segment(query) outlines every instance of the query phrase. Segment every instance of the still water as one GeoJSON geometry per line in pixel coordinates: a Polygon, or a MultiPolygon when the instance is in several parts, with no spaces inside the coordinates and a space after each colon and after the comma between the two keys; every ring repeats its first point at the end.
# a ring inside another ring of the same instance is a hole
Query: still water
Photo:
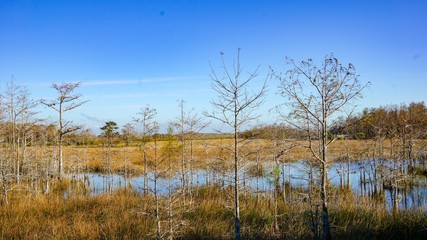
{"type": "MultiPolygon", "coordinates": [[[[402,179],[397,177],[395,181],[389,181],[390,177],[397,174],[396,172],[408,170],[408,163],[404,163],[378,159],[369,159],[350,163],[343,162],[331,164],[328,169],[328,177],[330,185],[334,187],[349,186],[356,195],[369,196],[379,192],[383,192],[386,205],[390,207],[395,203],[401,208],[421,207],[427,210],[427,180],[425,176],[419,176],[411,180],[412,184],[399,186],[402,179]]],[[[264,172],[263,176],[250,176],[248,169],[255,166],[255,162],[243,167],[239,179],[241,188],[255,192],[271,193],[274,187],[274,181],[278,179],[282,187],[283,181],[293,187],[307,188],[311,178],[315,183],[318,178],[318,170],[307,161],[300,161],[289,163],[282,163],[278,165],[268,164],[263,165],[264,172]]],[[[143,193],[145,188],[148,193],[154,193],[154,180],[156,180],[156,190],[158,195],[165,195],[180,189],[182,176],[178,173],[169,178],[159,176],[149,172],[147,179],[142,176],[125,179],[122,175],[111,174],[111,175],[91,173],[77,175],[69,174],[70,178],[83,181],[87,194],[94,195],[102,194],[122,188],[130,187],[139,193],[143,193]]],[[[210,170],[193,170],[186,174],[187,181],[193,188],[214,183],[225,187],[233,185],[233,173],[226,171],[221,172],[210,170]]],[[[71,187],[66,193],[66,197],[76,192],[76,187],[71,187]]]]}

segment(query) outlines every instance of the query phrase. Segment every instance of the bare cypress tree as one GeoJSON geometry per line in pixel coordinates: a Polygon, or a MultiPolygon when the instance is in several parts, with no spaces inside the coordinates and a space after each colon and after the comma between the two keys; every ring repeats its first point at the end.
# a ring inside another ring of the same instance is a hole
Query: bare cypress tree
{"type": "Polygon", "coordinates": [[[5,170],[7,167],[8,166],[4,163],[7,161],[0,160],[0,188],[1,200],[0,204],[3,205],[8,205],[8,191],[10,190],[9,187],[13,174],[8,173],[7,170],[5,170]]]}
{"type": "Polygon", "coordinates": [[[119,136],[117,123],[113,121],[112,121],[105,122],[105,125],[99,129],[103,131],[101,135],[104,139],[105,137],[105,142],[104,146],[106,147],[105,159],[106,164],[105,165],[107,172],[109,176],[112,174],[112,153],[113,139],[119,136]]]}
{"type": "Polygon", "coordinates": [[[31,110],[36,107],[37,103],[29,98],[30,95],[26,87],[15,84],[13,76],[11,81],[7,83],[6,90],[4,97],[5,117],[7,129],[8,158],[14,162],[15,181],[19,184],[21,180],[21,171],[25,162],[27,134],[31,127],[29,123],[30,118],[36,113],[31,110]]]}
{"type": "Polygon", "coordinates": [[[140,133],[142,139],[141,140],[141,147],[143,152],[144,176],[144,193],[147,194],[148,192],[148,171],[147,148],[147,144],[150,140],[150,136],[155,132],[157,128],[157,124],[154,120],[154,119],[157,114],[156,109],[152,108],[148,105],[142,108],[141,107],[141,112],[136,113],[141,117],[137,118],[134,118],[134,121],[139,124],[140,124],[142,129],[140,133]]]}
{"type": "MultiPolygon", "coordinates": [[[[282,198],[284,204],[286,201],[286,182],[284,178],[285,174],[284,166],[286,161],[280,159],[284,157],[288,152],[297,146],[297,144],[291,140],[291,136],[285,136],[283,129],[285,126],[276,123],[265,129],[266,133],[272,142],[272,144],[269,149],[271,156],[272,154],[273,165],[274,167],[272,173],[274,188],[273,198],[274,198],[273,210],[274,214],[274,233],[279,234],[279,222],[278,220],[280,215],[279,212],[279,199],[282,198]],[[283,177],[282,186],[280,186],[280,175],[284,176],[283,177]],[[280,169],[280,165],[282,165],[282,170],[280,169]]],[[[289,188],[291,192],[291,187],[289,187],[289,188]]],[[[289,181],[289,186],[291,184],[289,181]]]]}
{"type": "Polygon", "coordinates": [[[14,170],[15,168],[15,177],[18,184],[20,183],[20,163],[18,146],[19,146],[18,140],[19,136],[18,129],[18,109],[17,105],[19,92],[21,91],[21,86],[14,84],[14,79],[12,76],[12,79],[7,85],[5,100],[6,113],[8,124],[8,158],[13,160],[15,163],[14,170]]]}
{"type": "Polygon", "coordinates": [[[159,189],[158,182],[160,175],[159,166],[160,164],[158,156],[158,148],[157,141],[158,135],[156,134],[158,130],[158,126],[157,122],[154,122],[155,128],[153,138],[154,142],[154,146],[153,169],[154,167],[153,172],[154,173],[153,180],[153,191],[155,203],[155,208],[156,230],[156,236],[157,240],[162,240],[161,222],[162,220],[160,210],[161,209],[160,202],[159,189]]]}
{"type": "Polygon", "coordinates": [[[182,205],[183,209],[185,208],[186,204],[186,195],[188,186],[187,179],[188,178],[187,173],[186,151],[186,137],[187,133],[186,126],[185,113],[184,102],[183,100],[179,100],[179,108],[180,112],[179,116],[176,121],[173,122],[173,124],[178,131],[179,140],[181,144],[180,148],[181,156],[181,177],[182,205]]]}
{"type": "Polygon", "coordinates": [[[131,123],[126,123],[122,128],[122,137],[125,142],[126,146],[129,146],[131,143],[136,134],[136,131],[134,127],[131,123]]]}
{"type": "Polygon", "coordinates": [[[185,107],[185,103],[183,100],[179,100],[179,107],[180,113],[176,120],[171,124],[176,128],[178,132],[178,136],[181,143],[181,182],[183,205],[184,208],[186,204],[186,193],[188,192],[190,196],[190,206],[192,203],[192,196],[193,176],[194,168],[193,164],[194,158],[194,141],[197,136],[202,130],[206,128],[209,123],[204,122],[204,118],[195,113],[194,108],[187,111],[185,107]],[[188,176],[188,172],[190,173],[188,176]]]}
{"type": "Polygon", "coordinates": [[[162,147],[162,151],[166,159],[168,166],[167,176],[168,180],[168,184],[167,188],[168,192],[168,200],[167,213],[168,211],[167,217],[169,240],[173,240],[175,236],[175,231],[176,225],[174,220],[175,216],[174,201],[174,193],[172,180],[173,176],[172,166],[174,161],[174,156],[176,153],[177,148],[175,146],[175,137],[173,133],[173,127],[169,126],[167,131],[166,138],[166,144],[162,147]]]}
{"type": "Polygon", "coordinates": [[[63,114],[72,110],[79,107],[88,101],[79,101],[82,95],[78,94],[74,94],[74,90],[80,86],[81,82],[77,83],[65,83],[57,84],[53,83],[51,87],[57,91],[58,95],[57,99],[50,100],[42,99],[41,102],[44,105],[56,111],[58,114],[59,127],[58,132],[58,175],[59,179],[62,179],[63,171],[63,148],[62,150],[63,140],[65,135],[80,129],[83,127],[79,126],[73,126],[71,121],[67,121],[63,119],[63,114]]]}
{"type": "MultiPolygon", "coordinates": [[[[18,130],[19,131],[18,140],[18,149],[19,147],[19,142],[21,146],[18,154],[19,155],[18,160],[20,159],[20,163],[18,166],[18,171],[28,165],[27,161],[31,160],[31,158],[27,158],[27,145],[32,144],[31,139],[31,133],[36,121],[32,118],[38,113],[33,110],[37,106],[37,102],[30,98],[30,94],[26,87],[22,87],[17,100],[18,115],[20,122],[18,130]]],[[[18,178],[16,182],[19,182],[18,178]]],[[[19,174],[16,175],[19,177],[19,174]]]]}
{"type": "MultiPolygon", "coordinates": [[[[1,198],[0,205],[7,205],[9,204],[8,197],[8,192],[10,188],[11,183],[14,176],[11,158],[10,159],[7,155],[8,148],[1,148],[0,151],[0,196],[1,198]]],[[[0,119],[3,120],[3,114],[5,109],[3,108],[3,104],[1,104],[0,111],[0,119]]],[[[1,132],[0,136],[4,134],[5,129],[1,128],[1,132]]],[[[1,94],[0,97],[0,101],[2,101],[3,100],[1,94]]],[[[8,131],[8,129],[5,130],[8,131]]]]}
{"type": "MultiPolygon", "coordinates": [[[[195,163],[194,154],[194,143],[197,137],[210,123],[211,122],[205,122],[205,118],[203,116],[199,116],[196,112],[195,114],[193,109],[188,112],[186,120],[188,128],[188,135],[190,147],[190,154],[189,159],[190,167],[189,165],[190,171],[190,193],[192,193],[193,189],[192,190],[194,175],[194,161],[195,163]]],[[[190,198],[190,203],[192,203],[192,196],[194,195],[190,195],[191,199],[190,198]]],[[[198,187],[199,185],[197,181],[197,184],[197,195],[198,193],[198,187]]],[[[196,179],[198,179],[198,176],[196,176],[196,179]]]]}
{"type": "Polygon", "coordinates": [[[308,143],[307,147],[320,166],[320,195],[322,206],[323,239],[332,239],[330,228],[328,209],[327,176],[328,165],[330,161],[328,153],[328,146],[337,139],[328,135],[332,116],[341,110],[353,100],[361,97],[361,92],[368,84],[362,85],[359,80],[354,67],[351,63],[346,67],[340,64],[334,55],[326,56],[321,67],[317,67],[311,59],[303,61],[299,64],[288,58],[287,62],[291,67],[284,75],[272,73],[280,83],[279,87],[282,96],[289,100],[288,104],[293,110],[289,116],[290,121],[295,127],[305,130],[307,134],[308,143]],[[318,142],[316,139],[318,135],[318,142]]]}
{"type": "MultiPolygon", "coordinates": [[[[5,153],[7,149],[3,148],[1,149],[0,150],[0,194],[1,198],[0,205],[8,205],[8,196],[9,186],[12,179],[13,175],[11,171],[11,164],[9,159],[8,161],[8,158],[5,153]]],[[[3,120],[3,109],[1,104],[0,113],[0,119],[3,120]]],[[[4,129],[1,129],[2,136],[3,134],[4,129]]],[[[1,97],[0,95],[0,100],[2,100],[1,97]]]]}
{"type": "Polygon", "coordinates": [[[232,129],[233,133],[233,155],[234,177],[234,193],[235,239],[241,239],[241,228],[239,196],[239,169],[240,155],[239,151],[241,147],[240,142],[238,137],[241,127],[258,117],[254,112],[261,104],[266,91],[266,81],[263,82],[259,90],[255,92],[249,92],[249,84],[256,79],[258,68],[242,80],[242,69],[240,65],[240,48],[237,51],[237,59],[231,70],[226,66],[222,52],[221,55],[223,74],[222,76],[217,75],[216,71],[211,67],[212,72],[211,75],[212,82],[211,87],[217,92],[218,96],[217,100],[212,100],[211,103],[214,109],[211,113],[204,113],[207,117],[215,119],[232,129]]]}

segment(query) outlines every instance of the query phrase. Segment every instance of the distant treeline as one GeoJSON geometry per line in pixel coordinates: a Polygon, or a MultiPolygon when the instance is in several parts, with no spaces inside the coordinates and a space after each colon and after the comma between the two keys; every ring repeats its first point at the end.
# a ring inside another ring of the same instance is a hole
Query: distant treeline
{"type": "Polygon", "coordinates": [[[366,109],[361,113],[355,116],[345,119],[341,119],[334,124],[330,131],[333,135],[341,134],[353,139],[393,138],[401,138],[407,136],[413,139],[427,139],[427,109],[424,102],[411,102],[409,105],[403,104],[399,106],[394,105],[390,106],[366,109]]]}
{"type": "MultiPolygon", "coordinates": [[[[351,139],[370,139],[379,138],[388,139],[392,138],[423,139],[427,139],[427,108],[424,102],[412,102],[408,105],[404,104],[373,108],[366,108],[360,113],[347,117],[342,116],[334,121],[329,130],[329,135],[337,137],[351,139]]],[[[265,139],[285,139],[289,138],[296,139],[306,139],[307,131],[298,129],[286,124],[271,124],[267,125],[260,125],[240,133],[240,138],[265,139]]],[[[23,128],[26,132],[26,143],[28,146],[41,144],[51,145],[55,145],[57,140],[56,134],[58,130],[56,126],[52,124],[48,125],[34,124],[15,124],[15,128],[23,128]]],[[[99,145],[103,143],[103,138],[101,135],[97,136],[87,129],[81,130],[67,135],[64,143],[67,145],[99,145]]],[[[115,138],[114,143],[131,144],[135,144],[141,141],[137,131],[123,128],[115,138]]],[[[225,133],[187,133],[193,139],[206,139],[229,138],[232,135],[225,133]]],[[[155,134],[149,138],[155,138],[159,141],[165,140],[168,134],[155,134]]],[[[3,121],[0,125],[3,125],[2,129],[9,129],[12,127],[10,122],[3,121]]],[[[10,138],[8,131],[3,131],[4,139],[10,138]]]]}
{"type": "MultiPolygon", "coordinates": [[[[412,102],[408,105],[404,104],[373,108],[366,108],[360,113],[353,116],[345,117],[340,117],[333,122],[328,133],[332,136],[344,137],[348,139],[400,138],[421,139],[427,139],[427,109],[424,102],[412,102]]],[[[307,130],[300,130],[285,124],[274,124],[270,125],[258,126],[241,133],[239,137],[246,138],[254,138],[271,139],[275,137],[280,138],[284,138],[305,139],[307,134],[307,130]]]]}

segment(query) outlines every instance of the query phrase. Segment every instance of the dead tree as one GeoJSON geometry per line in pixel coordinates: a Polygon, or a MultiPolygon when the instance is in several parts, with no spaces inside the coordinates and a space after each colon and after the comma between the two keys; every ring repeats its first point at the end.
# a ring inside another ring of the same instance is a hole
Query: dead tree
{"type": "Polygon", "coordinates": [[[125,142],[126,146],[129,146],[136,135],[136,131],[134,127],[131,123],[126,123],[122,128],[122,137],[125,142]]]}
{"type": "Polygon", "coordinates": [[[63,173],[63,148],[62,150],[63,140],[65,135],[80,129],[83,127],[79,126],[73,126],[71,121],[66,121],[63,117],[64,113],[68,112],[78,107],[87,102],[88,101],[79,101],[82,95],[78,94],[74,94],[74,90],[80,86],[81,82],[76,83],[65,83],[57,84],[53,83],[51,87],[57,91],[58,95],[55,99],[51,100],[42,99],[41,102],[44,105],[56,111],[58,114],[59,127],[58,132],[58,175],[59,179],[62,179],[63,173]]]}
{"type": "Polygon", "coordinates": [[[147,148],[147,143],[150,142],[150,137],[155,131],[157,127],[157,123],[153,120],[157,114],[156,109],[152,108],[148,105],[142,108],[141,107],[141,112],[138,112],[139,117],[132,119],[137,123],[142,126],[140,127],[142,128],[140,133],[141,137],[141,148],[143,153],[144,175],[144,193],[147,194],[148,190],[148,171],[147,148]]]}
{"type": "Polygon", "coordinates": [[[151,183],[147,190],[153,195],[154,203],[150,211],[143,213],[154,219],[156,224],[155,231],[156,239],[173,239],[178,233],[177,231],[180,225],[176,218],[177,214],[174,204],[175,202],[172,180],[173,173],[172,170],[173,159],[177,149],[174,145],[174,138],[172,128],[169,128],[166,137],[166,142],[162,147],[158,142],[159,134],[157,133],[158,129],[158,125],[157,122],[153,122],[151,136],[153,145],[151,145],[153,154],[150,163],[151,170],[149,179],[151,183]],[[169,179],[167,186],[163,185],[161,180],[162,176],[167,176],[169,179]],[[167,200],[161,196],[163,189],[167,189],[168,193],[167,200]],[[163,226],[167,223],[167,227],[163,226]]]}
{"type": "Polygon", "coordinates": [[[27,148],[27,144],[32,144],[31,139],[31,132],[34,126],[34,116],[38,113],[33,110],[37,107],[37,102],[30,98],[30,94],[26,88],[22,87],[17,99],[17,111],[18,109],[17,115],[19,119],[15,119],[20,121],[18,129],[17,148],[18,146],[17,152],[18,151],[16,175],[18,184],[20,181],[20,171],[26,166],[28,170],[28,163],[26,162],[31,160],[31,158],[27,158],[28,153],[27,148]]]}
{"type": "Polygon", "coordinates": [[[289,101],[287,105],[291,107],[292,111],[289,116],[290,121],[296,127],[305,130],[307,134],[308,143],[307,147],[314,158],[320,164],[320,177],[321,187],[320,194],[322,206],[323,239],[332,239],[330,228],[328,209],[327,174],[328,165],[330,161],[327,150],[329,145],[337,138],[330,138],[328,133],[331,121],[333,116],[357,98],[361,97],[361,92],[368,85],[362,85],[359,80],[354,67],[351,63],[346,67],[339,63],[337,59],[332,55],[326,57],[322,65],[318,67],[309,59],[300,63],[296,63],[291,59],[287,59],[287,64],[291,66],[284,75],[273,72],[273,75],[280,83],[279,87],[281,95],[289,101]],[[318,139],[316,142],[315,135],[318,139]]]}
{"type": "Polygon", "coordinates": [[[234,211],[235,239],[241,239],[241,229],[239,195],[239,173],[240,151],[241,145],[238,137],[241,127],[258,117],[254,112],[261,104],[266,91],[266,80],[262,83],[258,91],[254,92],[249,92],[249,84],[255,80],[257,76],[257,72],[258,68],[248,76],[242,80],[242,69],[240,65],[240,48],[237,51],[237,59],[231,70],[225,63],[223,55],[221,52],[222,68],[223,72],[222,76],[218,75],[216,71],[211,67],[212,71],[211,76],[212,82],[211,86],[218,95],[217,99],[210,101],[214,109],[211,113],[204,113],[208,117],[214,119],[232,129],[233,135],[233,155],[234,177],[234,211]]]}
{"type": "MultiPolygon", "coordinates": [[[[205,122],[204,116],[200,116],[196,113],[194,113],[194,108],[187,113],[186,122],[186,123],[188,127],[188,132],[189,148],[189,157],[190,179],[190,193],[192,193],[193,180],[194,176],[194,142],[197,137],[200,133],[202,131],[210,124],[209,122],[205,122]]],[[[190,202],[191,203],[192,202],[192,198],[191,197],[190,202]]],[[[198,182],[196,186],[199,186],[198,182]]],[[[192,197],[192,195],[189,196],[192,197]]]]}
{"type": "Polygon", "coordinates": [[[205,122],[203,117],[194,112],[194,109],[186,110],[184,101],[180,99],[179,104],[179,108],[180,112],[179,116],[172,124],[177,130],[178,135],[181,145],[180,149],[181,155],[181,186],[182,190],[183,206],[185,206],[186,202],[186,193],[188,192],[190,196],[189,204],[192,204],[192,193],[194,165],[194,141],[197,136],[202,130],[206,128],[209,123],[205,122]],[[188,176],[188,171],[190,173],[188,176]]]}
{"type": "Polygon", "coordinates": [[[180,147],[181,157],[181,173],[182,203],[183,209],[185,208],[186,204],[186,195],[188,186],[187,179],[188,181],[187,171],[186,152],[185,154],[186,148],[186,134],[187,136],[186,126],[185,122],[186,122],[185,118],[184,101],[180,99],[179,104],[179,108],[180,112],[179,116],[176,121],[173,122],[173,124],[178,131],[178,134],[181,145],[180,147]]]}
{"type": "Polygon", "coordinates": [[[21,86],[15,84],[12,76],[12,80],[7,84],[7,88],[4,99],[4,103],[6,108],[6,118],[8,129],[8,157],[15,162],[15,177],[18,184],[20,183],[20,167],[19,154],[18,145],[19,147],[18,138],[19,134],[18,131],[19,127],[18,126],[18,109],[17,105],[19,92],[21,91],[21,86]]]}
{"type": "MultiPolygon", "coordinates": [[[[114,138],[118,137],[119,136],[117,123],[113,121],[108,121],[107,123],[106,121],[104,126],[99,129],[103,131],[101,135],[104,139],[104,166],[107,173],[107,179],[111,181],[111,175],[113,171],[112,158],[114,153],[112,151],[113,142],[114,138]]],[[[107,185],[108,193],[111,194],[112,189],[111,185],[113,184],[109,181],[107,181],[107,185]]]]}

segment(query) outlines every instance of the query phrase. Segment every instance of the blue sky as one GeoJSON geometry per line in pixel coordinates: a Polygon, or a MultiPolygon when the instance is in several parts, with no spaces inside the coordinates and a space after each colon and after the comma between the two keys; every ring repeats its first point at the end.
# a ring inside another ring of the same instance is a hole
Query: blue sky
{"type": "MultiPolygon", "coordinates": [[[[355,66],[361,81],[373,83],[358,103],[361,108],[426,100],[427,76],[427,1],[336,1],[332,0],[318,1],[285,0],[281,1],[155,1],[108,0],[54,1],[43,0],[24,1],[0,0],[0,82],[3,90],[13,74],[16,84],[26,85],[34,98],[52,98],[56,93],[49,86],[54,83],[83,81],[83,85],[77,91],[83,95],[82,99],[90,101],[65,117],[93,129],[101,127],[105,121],[115,121],[121,125],[131,121],[140,108],[148,104],[157,109],[159,122],[164,126],[178,115],[178,98],[186,101],[187,108],[194,108],[199,112],[212,109],[209,102],[216,95],[210,87],[210,64],[220,72],[220,51],[224,52],[227,63],[231,64],[235,58],[237,47],[241,48],[241,63],[245,72],[250,72],[260,65],[258,83],[264,80],[269,66],[281,71],[285,68],[284,60],[287,56],[299,61],[310,57],[319,63],[325,55],[332,53],[343,63],[351,62],[355,66]]],[[[269,93],[262,110],[264,122],[275,118],[266,111],[285,100],[277,95],[277,83],[269,80],[269,93]]],[[[55,114],[48,109],[41,108],[41,116],[48,117],[48,121],[55,121],[55,114]]]]}

